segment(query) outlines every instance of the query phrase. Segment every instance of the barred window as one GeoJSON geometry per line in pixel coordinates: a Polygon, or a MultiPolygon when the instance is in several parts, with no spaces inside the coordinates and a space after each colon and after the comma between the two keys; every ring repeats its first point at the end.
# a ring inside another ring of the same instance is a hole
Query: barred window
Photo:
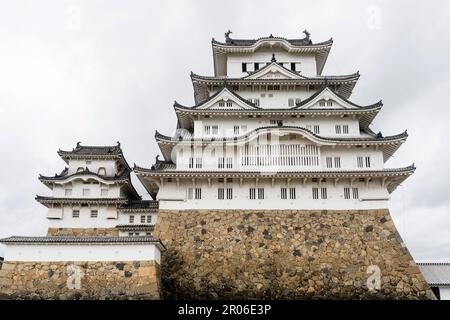
{"type": "Polygon", "coordinates": [[[218,125],[213,125],[212,128],[212,135],[218,135],[218,125]]]}
{"type": "Polygon", "coordinates": [[[359,199],[359,195],[358,188],[352,188],[353,199],[359,199]]]}
{"type": "Polygon", "coordinates": [[[145,215],[141,215],[140,218],[140,223],[145,223],[146,219],[146,216],[145,215]]]}
{"type": "Polygon", "coordinates": [[[288,106],[290,107],[294,107],[294,99],[290,98],[289,100],[288,98],[288,106]]]}
{"type": "Polygon", "coordinates": [[[313,199],[319,199],[319,191],[318,191],[319,189],[315,187],[313,188],[312,189],[312,195],[313,199]]]}
{"type": "Polygon", "coordinates": [[[254,188],[250,188],[249,191],[249,198],[252,200],[256,199],[256,189],[254,188]]]}
{"type": "Polygon", "coordinates": [[[326,157],[326,167],[328,168],[332,168],[333,164],[332,157],[326,157]]]}
{"type": "Polygon", "coordinates": [[[334,164],[335,168],[341,168],[341,164],[340,157],[335,157],[334,160],[334,164]]]}
{"type": "Polygon", "coordinates": [[[349,126],[347,125],[343,125],[343,132],[344,134],[348,134],[349,132],[349,126]]]}
{"type": "Polygon", "coordinates": [[[227,188],[227,193],[226,195],[228,200],[234,199],[233,198],[233,189],[231,188],[227,188]]]}
{"type": "Polygon", "coordinates": [[[335,133],[337,134],[341,134],[341,126],[339,125],[335,125],[335,133]]]}
{"type": "Polygon", "coordinates": [[[239,135],[240,133],[240,126],[239,125],[235,125],[234,128],[234,133],[235,135],[239,135]]]}
{"type": "Polygon", "coordinates": [[[365,164],[367,168],[370,168],[371,164],[370,162],[370,158],[371,157],[367,156],[365,158],[365,164]]]}
{"type": "Polygon", "coordinates": [[[149,215],[147,217],[147,223],[151,223],[152,221],[152,217],[153,216],[149,215]]]}
{"type": "Polygon", "coordinates": [[[295,188],[291,188],[289,189],[290,193],[289,191],[290,195],[290,199],[296,199],[296,190],[295,188]]]}
{"type": "Polygon", "coordinates": [[[219,200],[223,200],[224,198],[224,188],[218,188],[218,198],[219,200]]]}
{"type": "Polygon", "coordinates": [[[364,163],[363,162],[363,158],[362,156],[358,156],[357,159],[357,167],[359,168],[363,168],[364,163]]]}
{"type": "Polygon", "coordinates": [[[219,157],[218,160],[218,167],[219,169],[223,169],[225,166],[225,158],[223,157],[219,157]]]}
{"type": "Polygon", "coordinates": [[[195,158],[191,157],[189,159],[189,168],[193,168],[194,166],[194,159],[195,158]]]}
{"type": "Polygon", "coordinates": [[[80,214],[80,211],[78,210],[73,210],[72,213],[72,217],[75,218],[79,218],[80,214]]]}
{"type": "Polygon", "coordinates": [[[231,157],[227,157],[226,162],[226,167],[230,169],[231,168],[233,168],[233,158],[231,157]]]}
{"type": "Polygon", "coordinates": [[[129,223],[134,223],[134,215],[130,215],[129,218],[129,223]]]}
{"type": "Polygon", "coordinates": [[[350,199],[350,188],[344,188],[344,199],[350,199]]]}
{"type": "Polygon", "coordinates": [[[321,198],[323,199],[327,199],[327,188],[321,188],[321,198]]]}
{"type": "Polygon", "coordinates": [[[320,134],[320,129],[319,125],[314,125],[314,133],[316,134],[320,134]]]}
{"type": "Polygon", "coordinates": [[[281,188],[281,199],[287,199],[287,188],[281,188]]]}
{"type": "Polygon", "coordinates": [[[205,125],[204,128],[204,132],[206,135],[210,135],[211,133],[211,126],[209,125],[205,125]]]}
{"type": "Polygon", "coordinates": [[[196,160],[196,168],[202,168],[202,159],[201,157],[197,157],[196,160]]]}
{"type": "Polygon", "coordinates": [[[195,188],[195,198],[196,200],[200,200],[201,198],[201,190],[202,192],[201,188],[195,188]]]}
{"type": "Polygon", "coordinates": [[[258,199],[262,199],[266,198],[264,196],[264,188],[258,188],[258,199]]]}
{"type": "Polygon", "coordinates": [[[91,210],[90,217],[93,218],[97,218],[98,216],[98,210],[91,210]]]}

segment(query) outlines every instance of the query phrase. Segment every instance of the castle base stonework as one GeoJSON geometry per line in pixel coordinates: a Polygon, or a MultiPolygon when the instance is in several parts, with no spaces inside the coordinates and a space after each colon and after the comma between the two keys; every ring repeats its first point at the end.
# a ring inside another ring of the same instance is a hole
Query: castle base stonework
{"type": "Polygon", "coordinates": [[[5,261],[0,272],[0,299],[7,299],[160,299],[160,265],[154,261],[76,262],[23,262],[5,261]]]}
{"type": "Polygon", "coordinates": [[[160,210],[154,234],[160,238],[167,248],[162,257],[162,278],[163,298],[168,299],[201,298],[286,299],[431,299],[435,298],[399,235],[391,218],[388,210],[332,211],[268,210],[160,210]]]}

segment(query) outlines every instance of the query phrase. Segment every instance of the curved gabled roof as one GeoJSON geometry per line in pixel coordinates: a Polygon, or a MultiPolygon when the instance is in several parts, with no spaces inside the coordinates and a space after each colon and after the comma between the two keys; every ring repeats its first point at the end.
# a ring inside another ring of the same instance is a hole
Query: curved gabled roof
{"type": "Polygon", "coordinates": [[[334,40],[330,39],[319,43],[313,43],[309,37],[309,33],[306,32],[307,37],[300,39],[289,39],[281,37],[275,37],[271,35],[267,37],[263,37],[256,39],[233,39],[229,37],[230,32],[226,34],[226,42],[218,42],[213,37],[212,42],[215,76],[226,75],[226,61],[225,56],[229,53],[235,53],[239,52],[246,53],[254,52],[263,47],[278,47],[292,53],[311,53],[315,55],[317,70],[317,74],[320,75],[323,69],[334,40]]]}
{"type": "Polygon", "coordinates": [[[131,170],[131,168],[128,164],[124,157],[123,152],[121,148],[120,142],[113,146],[85,146],[81,145],[81,142],[78,142],[75,148],[72,149],[72,151],[67,151],[59,149],[57,153],[67,164],[69,159],[118,159],[127,169],[131,170]]]}
{"type": "MultiPolygon", "coordinates": [[[[225,93],[229,93],[239,101],[240,101],[246,105],[253,109],[262,109],[253,103],[244,98],[227,86],[225,84],[221,90],[217,91],[214,95],[210,96],[207,100],[202,101],[202,102],[191,107],[189,108],[192,109],[198,109],[205,105],[209,102],[213,100],[220,95],[225,93]]],[[[174,107],[180,107],[187,108],[187,107],[180,104],[176,101],[174,103],[174,107]]]]}
{"type": "Polygon", "coordinates": [[[47,176],[39,175],[39,180],[47,186],[47,187],[52,188],[53,183],[58,182],[62,182],[70,180],[77,178],[87,178],[92,177],[98,180],[108,183],[108,182],[117,183],[123,183],[128,187],[130,197],[134,199],[141,199],[140,195],[138,194],[131,181],[131,175],[130,177],[131,170],[125,169],[120,173],[114,176],[103,176],[91,171],[87,167],[82,171],[74,173],[69,175],[66,167],[60,174],[55,174],[55,176],[47,176]]]}
{"type": "Polygon", "coordinates": [[[262,134],[270,133],[274,130],[283,131],[287,133],[298,133],[317,144],[334,146],[335,145],[353,146],[364,145],[379,145],[383,147],[383,151],[384,163],[388,160],[406,139],[408,135],[406,131],[396,135],[383,137],[381,134],[368,137],[352,138],[340,138],[324,137],[316,134],[306,128],[294,126],[267,126],[258,128],[240,136],[232,137],[220,137],[204,139],[196,138],[186,138],[182,136],[175,138],[163,135],[156,131],[155,138],[166,161],[172,160],[171,156],[173,148],[178,144],[198,144],[202,145],[209,144],[239,144],[246,143],[251,140],[262,134]]]}
{"type": "Polygon", "coordinates": [[[360,76],[359,72],[346,75],[309,77],[300,75],[296,78],[292,78],[288,79],[284,78],[275,78],[249,79],[248,77],[238,78],[234,78],[198,75],[192,72],[190,75],[194,90],[194,97],[196,102],[198,103],[209,98],[208,86],[223,86],[227,85],[231,86],[238,85],[293,85],[291,84],[306,86],[312,85],[317,86],[332,85],[338,88],[340,94],[346,98],[350,97],[355,86],[360,76]]]}

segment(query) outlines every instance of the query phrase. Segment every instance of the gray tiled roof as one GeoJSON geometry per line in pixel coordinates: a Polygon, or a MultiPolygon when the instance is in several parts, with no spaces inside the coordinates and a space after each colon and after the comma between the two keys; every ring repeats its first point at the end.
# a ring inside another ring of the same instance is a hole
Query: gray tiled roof
{"type": "Polygon", "coordinates": [[[427,282],[431,286],[450,286],[450,263],[417,263],[417,264],[421,271],[427,282]]]}
{"type": "Polygon", "coordinates": [[[117,237],[92,237],[84,236],[80,237],[70,236],[53,236],[33,237],[29,237],[13,236],[8,238],[0,239],[0,243],[23,244],[83,244],[88,243],[86,244],[117,243],[159,243],[160,239],[150,236],[117,237]]]}
{"type": "Polygon", "coordinates": [[[159,203],[158,201],[148,200],[138,200],[134,201],[129,201],[125,204],[121,205],[118,210],[137,210],[154,209],[158,209],[159,207],[159,203]]]}
{"type": "Polygon", "coordinates": [[[75,148],[74,148],[70,151],[58,150],[58,154],[62,156],[77,155],[84,155],[88,156],[93,155],[122,155],[122,150],[119,142],[114,146],[82,146],[80,142],[78,142],[75,148]]]}

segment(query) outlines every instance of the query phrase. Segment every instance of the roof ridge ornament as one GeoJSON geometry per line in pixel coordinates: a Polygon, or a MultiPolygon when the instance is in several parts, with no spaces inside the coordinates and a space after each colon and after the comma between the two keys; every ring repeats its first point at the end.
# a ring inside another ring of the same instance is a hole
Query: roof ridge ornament
{"type": "Polygon", "coordinates": [[[306,29],[302,32],[305,34],[305,40],[310,40],[310,34],[306,29]]]}
{"type": "Polygon", "coordinates": [[[229,30],[225,33],[225,37],[226,43],[228,43],[232,42],[232,38],[231,40],[230,35],[232,32],[233,31],[229,30]]]}
{"type": "Polygon", "coordinates": [[[272,54],[271,62],[277,62],[275,55],[275,53],[272,54]]]}

